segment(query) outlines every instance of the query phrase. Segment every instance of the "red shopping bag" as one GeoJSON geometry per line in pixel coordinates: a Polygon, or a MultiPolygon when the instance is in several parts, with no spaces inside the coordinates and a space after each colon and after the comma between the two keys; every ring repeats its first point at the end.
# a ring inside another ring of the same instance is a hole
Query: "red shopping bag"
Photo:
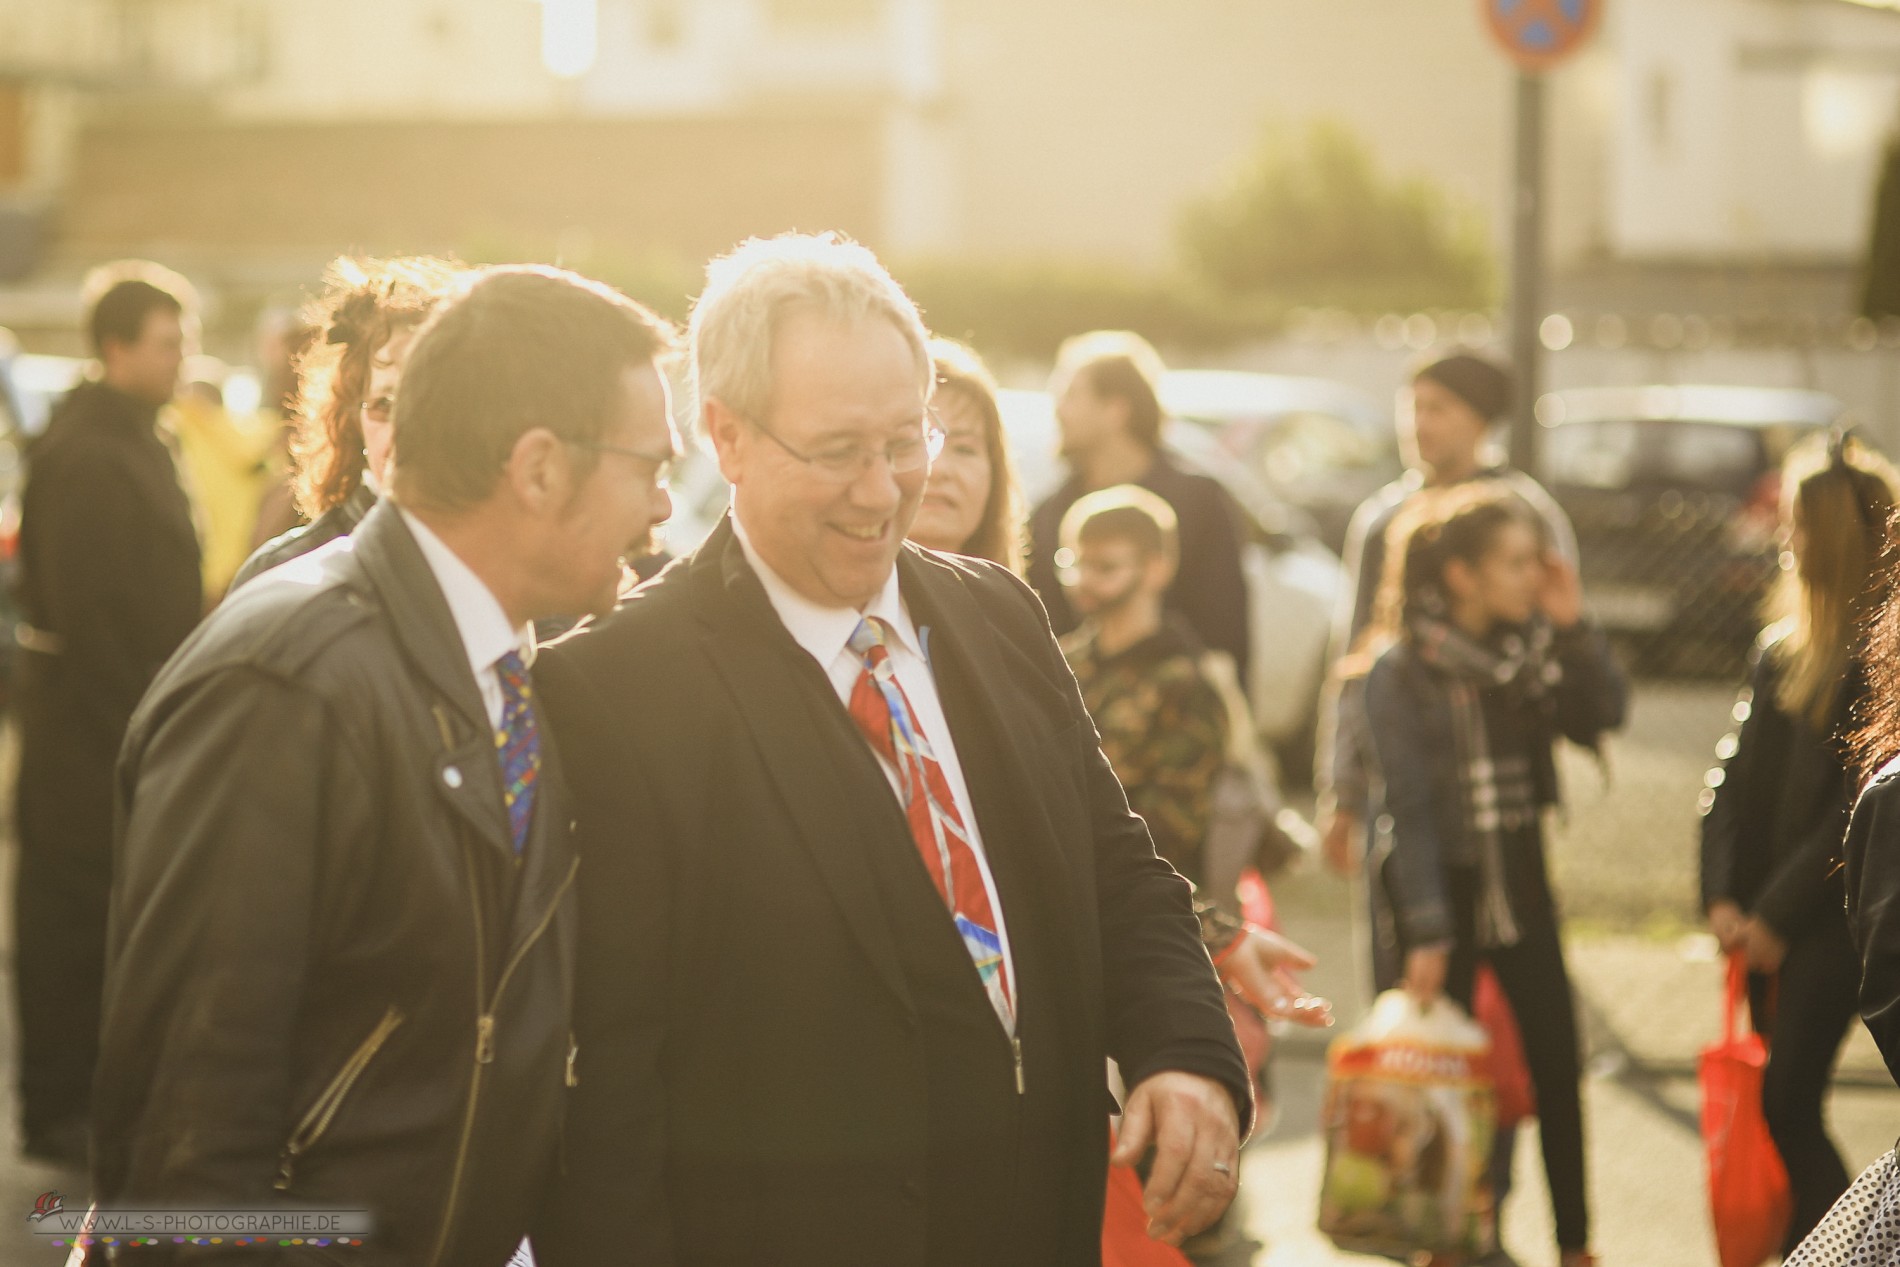
{"type": "Polygon", "coordinates": [[[1701,1054],[1702,1132],[1707,1149],[1710,1202],[1721,1267],[1756,1267],[1780,1252],[1792,1212],[1790,1183],[1783,1163],[1769,1133],[1761,1103],[1763,1070],[1767,1053],[1760,1036],[1752,1031],[1737,1037],[1736,1013],[1746,1003],[1746,967],[1740,955],[1730,955],[1725,995],[1722,1039],[1701,1054]]]}
{"type": "MultiPolygon", "coordinates": [[[[1102,1241],[1102,1267],[1189,1267],[1189,1260],[1178,1250],[1147,1235],[1148,1218],[1142,1203],[1141,1179],[1132,1167],[1111,1166],[1108,1175],[1102,1241]]],[[[1111,1131],[1111,1149],[1115,1137],[1111,1131]]]]}
{"type": "Polygon", "coordinates": [[[1515,1016],[1489,965],[1480,964],[1475,977],[1472,1016],[1485,1030],[1491,1041],[1490,1068],[1496,1099],[1497,1122],[1501,1128],[1536,1116],[1536,1100],[1515,1016]]]}

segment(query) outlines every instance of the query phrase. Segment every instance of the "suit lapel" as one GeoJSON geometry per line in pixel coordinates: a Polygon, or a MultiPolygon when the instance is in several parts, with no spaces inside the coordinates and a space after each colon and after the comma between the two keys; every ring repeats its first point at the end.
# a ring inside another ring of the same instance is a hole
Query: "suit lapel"
{"type": "MultiPolygon", "coordinates": [[[[866,796],[888,791],[868,745],[829,742],[849,723],[828,679],[808,654],[791,639],[745,559],[727,521],[706,542],[692,565],[698,570],[696,600],[708,654],[735,699],[760,755],[804,845],[846,922],[876,968],[907,1008],[910,994],[898,962],[896,943],[872,868],[859,843],[867,838],[866,796]]],[[[898,831],[906,830],[893,800],[891,819],[898,831]]]]}
{"type": "Polygon", "coordinates": [[[372,508],[351,538],[351,549],[374,587],[411,668],[433,688],[432,712],[442,748],[436,753],[434,786],[439,798],[504,855],[512,856],[512,831],[507,818],[493,736],[463,641],[439,584],[394,503],[386,499],[372,508]]]}

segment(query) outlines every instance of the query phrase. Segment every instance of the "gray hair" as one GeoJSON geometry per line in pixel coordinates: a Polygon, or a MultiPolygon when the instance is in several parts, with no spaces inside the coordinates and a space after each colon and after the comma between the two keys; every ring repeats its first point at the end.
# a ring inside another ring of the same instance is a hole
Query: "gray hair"
{"type": "Polygon", "coordinates": [[[773,396],[772,355],[776,335],[788,314],[808,312],[845,324],[881,317],[896,327],[913,349],[919,379],[927,395],[933,379],[927,332],[918,309],[869,248],[833,233],[817,235],[785,234],[769,239],[751,238],[708,265],[706,287],[695,304],[689,327],[694,389],[699,403],[714,398],[742,416],[757,421],[768,415],[773,396]]]}

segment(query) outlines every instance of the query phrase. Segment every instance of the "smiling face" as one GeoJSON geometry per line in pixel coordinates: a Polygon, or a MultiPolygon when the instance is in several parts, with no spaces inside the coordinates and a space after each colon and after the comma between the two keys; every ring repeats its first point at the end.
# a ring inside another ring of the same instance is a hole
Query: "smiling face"
{"type": "Polygon", "coordinates": [[[921,437],[924,431],[927,382],[915,349],[894,324],[875,317],[847,325],[813,313],[793,313],[782,322],[772,345],[772,404],[767,418],[744,419],[716,399],[707,402],[707,422],[725,478],[733,485],[733,507],[759,557],[790,586],[809,600],[825,606],[863,608],[885,586],[916,514],[929,473],[928,465],[899,473],[881,455],[859,465],[847,479],[793,455],[829,455],[843,450],[876,451],[921,437]]]}
{"type": "Polygon", "coordinates": [[[993,473],[989,453],[983,411],[961,390],[939,387],[932,407],[946,434],[944,449],[931,467],[922,502],[909,536],[925,548],[963,554],[980,528],[991,492],[993,473]]]}

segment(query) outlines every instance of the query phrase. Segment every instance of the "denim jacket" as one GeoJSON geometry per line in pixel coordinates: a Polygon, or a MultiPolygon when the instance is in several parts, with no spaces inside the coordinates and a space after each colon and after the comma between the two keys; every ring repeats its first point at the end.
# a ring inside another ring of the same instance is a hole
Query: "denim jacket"
{"type": "MultiPolygon", "coordinates": [[[[1370,739],[1374,871],[1392,908],[1377,932],[1381,940],[1411,947],[1452,941],[1455,933],[1445,878],[1446,855],[1456,853],[1466,829],[1462,787],[1453,738],[1451,707],[1439,675],[1401,642],[1382,654],[1368,673],[1363,694],[1365,733],[1370,739]]],[[[1628,686],[1600,630],[1587,621],[1556,636],[1552,652],[1564,671],[1550,712],[1529,754],[1540,805],[1556,804],[1560,796],[1552,748],[1559,734],[1594,750],[1601,736],[1623,724],[1628,686]]]]}

